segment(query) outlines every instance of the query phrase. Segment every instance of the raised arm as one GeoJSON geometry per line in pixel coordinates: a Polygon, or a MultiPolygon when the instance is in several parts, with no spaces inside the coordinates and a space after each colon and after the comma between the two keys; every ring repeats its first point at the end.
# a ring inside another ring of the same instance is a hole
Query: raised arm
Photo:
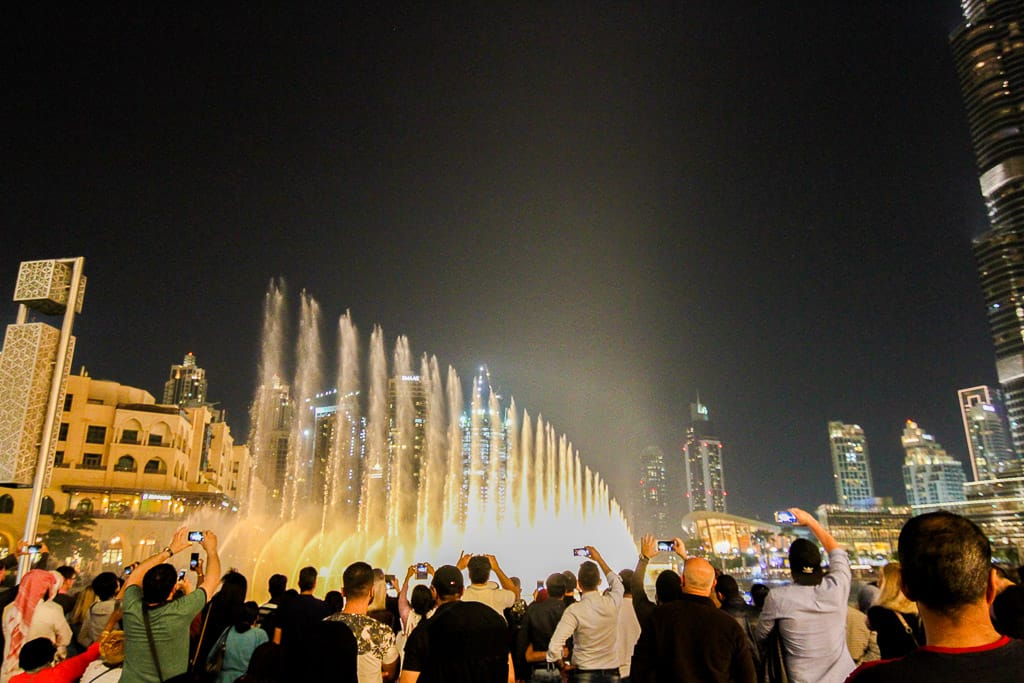
{"type": "Polygon", "coordinates": [[[125,590],[130,586],[141,586],[145,574],[151,569],[157,565],[167,561],[176,554],[190,547],[191,543],[187,538],[187,527],[182,526],[177,530],[168,546],[141,562],[126,579],[118,595],[119,599],[123,597],[125,590]]]}
{"type": "Polygon", "coordinates": [[[826,529],[822,527],[815,517],[809,513],[799,508],[789,508],[789,510],[796,518],[798,525],[806,526],[814,535],[822,545],[826,553],[830,553],[834,550],[839,549],[840,545],[826,529]]]}
{"type": "Polygon", "coordinates": [[[492,570],[497,577],[502,588],[514,593],[517,600],[520,596],[520,589],[509,578],[500,567],[494,555],[487,555],[492,570]]]}
{"type": "Polygon", "coordinates": [[[214,532],[210,530],[205,530],[203,539],[200,543],[207,553],[206,568],[206,572],[202,583],[199,587],[203,589],[206,595],[206,600],[209,601],[213,594],[221,577],[221,569],[220,560],[218,552],[218,540],[214,532]]]}

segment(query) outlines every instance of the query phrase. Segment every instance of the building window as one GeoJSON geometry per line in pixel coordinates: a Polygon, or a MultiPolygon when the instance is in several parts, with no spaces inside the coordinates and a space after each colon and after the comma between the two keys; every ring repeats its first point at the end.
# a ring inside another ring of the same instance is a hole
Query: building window
{"type": "Polygon", "coordinates": [[[84,453],[83,458],[82,469],[101,469],[102,465],[101,463],[102,459],[101,454],[95,453],[84,453]]]}
{"type": "Polygon", "coordinates": [[[73,394],[66,394],[64,404],[63,410],[66,412],[71,411],[73,403],[73,394]]]}
{"type": "Polygon", "coordinates": [[[163,461],[155,457],[147,462],[144,468],[144,473],[152,473],[161,474],[165,472],[163,461]]]}
{"type": "Polygon", "coordinates": [[[126,455],[119,458],[114,467],[114,471],[125,472],[136,472],[136,463],[133,457],[129,455],[126,455]]]}
{"type": "Polygon", "coordinates": [[[8,514],[13,513],[14,506],[14,502],[12,497],[7,494],[2,495],[4,496],[0,496],[0,514],[8,514]]]}
{"type": "Polygon", "coordinates": [[[59,435],[58,439],[61,441],[66,441],[67,439],[68,431],[69,427],[69,423],[61,423],[59,430],[59,435]]]}
{"type": "Polygon", "coordinates": [[[64,462],[65,451],[56,451],[54,458],[54,467],[65,467],[67,466],[64,462]]]}
{"type": "Polygon", "coordinates": [[[106,430],[105,426],[90,425],[87,429],[86,442],[94,444],[102,444],[105,442],[106,430]]]}
{"type": "Polygon", "coordinates": [[[52,498],[48,496],[44,496],[41,502],[40,511],[40,515],[53,515],[55,510],[55,504],[52,498]]]}
{"type": "Polygon", "coordinates": [[[162,446],[162,436],[158,434],[150,434],[147,441],[148,445],[153,446],[162,446]]]}
{"type": "Polygon", "coordinates": [[[76,512],[82,514],[91,514],[93,509],[93,504],[90,498],[85,498],[80,501],[76,506],[76,512]]]}
{"type": "Polygon", "coordinates": [[[140,444],[138,430],[131,430],[125,429],[122,433],[121,443],[140,444]]]}

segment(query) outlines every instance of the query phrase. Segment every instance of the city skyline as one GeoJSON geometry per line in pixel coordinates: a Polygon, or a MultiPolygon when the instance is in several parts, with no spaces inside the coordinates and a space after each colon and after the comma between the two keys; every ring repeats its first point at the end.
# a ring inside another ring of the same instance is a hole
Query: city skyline
{"type": "MultiPolygon", "coordinates": [[[[970,241],[986,224],[949,37],[962,17],[953,1],[912,7],[870,2],[813,11],[748,2],[645,7],[601,6],[372,10],[348,6],[317,15],[201,10],[26,12],[6,65],[14,84],[4,115],[15,135],[4,171],[6,240],[0,274],[12,282],[19,261],[82,253],[88,260],[90,295],[78,323],[75,368],[158,393],[169,363],[192,351],[207,371],[211,393],[241,435],[255,388],[261,296],[274,276],[318,296],[330,321],[347,310],[453,365],[465,379],[486,362],[502,390],[565,431],[621,499],[635,476],[636,455],[651,444],[678,455],[687,405],[696,391],[713,407],[724,443],[730,512],[762,516],[793,503],[809,509],[833,496],[828,440],[821,427],[838,416],[862,425],[871,442],[876,495],[900,496],[901,422],[912,415],[966,464],[957,389],[998,383],[970,241]]],[[[670,457],[670,475],[682,481],[680,462],[670,457]]]]}

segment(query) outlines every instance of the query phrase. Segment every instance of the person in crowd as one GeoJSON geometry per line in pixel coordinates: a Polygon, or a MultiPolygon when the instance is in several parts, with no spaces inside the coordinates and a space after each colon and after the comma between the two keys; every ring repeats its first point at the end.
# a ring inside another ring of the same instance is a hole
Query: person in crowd
{"type": "MultiPolygon", "coordinates": [[[[95,593],[90,583],[77,593],[74,606],[71,611],[66,617],[72,630],[72,642],[75,655],[83,652],[85,648],[78,643],[78,639],[84,622],[88,616],[88,611],[97,601],[95,593]]],[[[73,648],[69,645],[69,656],[73,648]]]]}
{"type": "Polygon", "coordinates": [[[121,591],[125,640],[125,659],[121,679],[127,683],[159,683],[186,672],[188,668],[189,638],[189,625],[206,604],[220,580],[220,561],[217,549],[217,538],[213,531],[206,530],[200,543],[206,554],[207,573],[204,582],[194,591],[186,582],[177,583],[177,569],[166,561],[191,547],[186,526],[176,531],[170,543],[159,552],[143,561],[127,578],[121,591]],[[178,598],[172,598],[179,588],[183,588],[186,594],[178,598]]]}
{"type": "Polygon", "coordinates": [[[864,662],[878,660],[880,656],[876,633],[869,628],[867,616],[852,604],[847,604],[846,637],[847,648],[856,666],[864,662]]]}
{"type": "Polygon", "coordinates": [[[727,574],[722,574],[716,578],[715,592],[721,609],[735,619],[749,640],[753,652],[756,647],[756,642],[754,638],[754,628],[758,620],[754,608],[747,604],[740,593],[739,587],[734,577],[727,574]]]}
{"type": "Polygon", "coordinates": [[[994,625],[998,632],[1011,638],[1024,639],[1024,586],[1015,584],[1006,587],[998,594],[993,602],[991,611],[994,625]]]}
{"type": "Polygon", "coordinates": [[[704,681],[755,683],[756,672],[748,638],[734,617],[716,606],[710,597],[715,587],[715,570],[704,558],[687,558],[681,583],[683,598],[656,607],[636,644],[632,668],[632,679],[638,683],[704,681]]]}
{"type": "Polygon", "coordinates": [[[750,591],[752,606],[757,616],[759,617],[764,606],[765,602],[770,590],[765,584],[755,583],[751,585],[750,591]]]}
{"type": "MultiPolygon", "coordinates": [[[[632,598],[632,605],[642,629],[646,619],[650,616],[657,604],[661,604],[681,598],[682,594],[680,576],[670,569],[662,571],[656,579],[655,586],[655,593],[656,603],[652,603],[648,597],[644,585],[644,579],[646,575],[649,562],[658,552],[656,538],[648,533],[641,538],[640,554],[637,565],[632,574],[630,590],[632,598]]],[[[685,557],[685,548],[681,539],[675,538],[673,542],[673,551],[680,557],[685,557]]]]}
{"type": "MultiPolygon", "coordinates": [[[[404,652],[405,645],[411,632],[434,607],[434,599],[428,586],[418,585],[413,588],[411,599],[409,595],[409,584],[411,580],[417,573],[417,565],[413,564],[408,567],[406,576],[398,593],[398,606],[401,625],[401,629],[397,636],[397,646],[400,653],[404,652]]],[[[434,569],[430,563],[425,563],[427,577],[433,577],[434,569]]]]}
{"type": "Polygon", "coordinates": [[[225,573],[221,579],[219,591],[207,602],[199,617],[192,625],[193,633],[190,648],[191,670],[201,672],[211,650],[218,639],[228,628],[246,620],[244,605],[246,601],[247,589],[247,578],[233,569],[225,573]]]}
{"type": "Polygon", "coordinates": [[[72,636],[71,629],[60,606],[52,601],[64,579],[59,573],[34,568],[25,574],[17,589],[17,598],[3,610],[4,656],[3,664],[0,670],[0,682],[5,683],[21,671],[18,657],[23,644],[36,638],[45,637],[54,643],[58,659],[63,659],[72,636]]]}
{"type": "Polygon", "coordinates": [[[405,661],[399,681],[403,683],[415,683],[422,678],[422,683],[514,683],[514,671],[507,645],[507,633],[505,620],[491,608],[481,603],[461,601],[464,588],[462,573],[456,566],[444,565],[434,573],[430,587],[437,603],[434,615],[420,623],[411,634],[405,650],[405,661]]]}
{"type": "Polygon", "coordinates": [[[883,567],[879,583],[879,593],[875,605],[869,608],[867,614],[868,624],[871,630],[875,631],[881,659],[891,659],[903,656],[925,643],[925,637],[918,613],[917,605],[906,598],[901,589],[901,571],[899,562],[892,562],[883,567]]]}
{"type": "Polygon", "coordinates": [[[624,593],[624,588],[620,577],[606,563],[595,547],[587,546],[590,560],[581,563],[578,575],[578,585],[581,593],[580,600],[566,608],[549,643],[546,657],[548,662],[556,662],[562,671],[572,671],[571,678],[580,683],[600,683],[619,680],[619,660],[616,648],[618,626],[618,614],[624,593]],[[573,640],[573,650],[570,665],[564,658],[563,648],[570,636],[573,640]],[[609,591],[603,595],[599,590],[602,571],[609,584],[609,591]]]}
{"type": "Polygon", "coordinates": [[[520,578],[516,576],[508,577],[514,586],[515,599],[512,605],[503,610],[503,615],[508,625],[509,637],[509,648],[511,652],[514,649],[517,637],[527,605],[526,600],[522,598],[522,587],[520,578]]]}
{"type": "Polygon", "coordinates": [[[385,624],[397,633],[401,629],[400,616],[397,603],[397,595],[393,600],[387,593],[388,577],[382,568],[374,568],[375,583],[374,587],[373,598],[367,612],[368,616],[385,624]]]}
{"type": "Polygon", "coordinates": [[[99,644],[94,644],[81,654],[58,663],[56,659],[57,649],[53,642],[47,637],[39,637],[28,641],[22,647],[19,654],[19,665],[23,672],[13,676],[10,683],[74,683],[80,679],[89,664],[99,657],[99,644]]]}
{"type": "Polygon", "coordinates": [[[563,598],[565,591],[565,577],[559,573],[549,575],[544,586],[549,599],[535,602],[527,607],[517,638],[514,659],[521,662],[520,667],[523,671],[521,679],[535,683],[560,683],[561,674],[555,663],[546,662],[546,654],[550,640],[566,608],[563,598]]]}
{"type": "Polygon", "coordinates": [[[216,683],[233,683],[247,671],[251,657],[256,648],[269,641],[266,631],[255,627],[259,617],[259,606],[254,600],[243,603],[238,623],[226,628],[207,656],[207,661],[214,657],[222,638],[224,650],[222,665],[216,679],[216,683]]]}
{"type": "Polygon", "coordinates": [[[640,625],[632,603],[631,586],[634,572],[630,569],[625,569],[619,572],[624,588],[623,602],[619,610],[618,621],[617,651],[619,658],[619,670],[621,683],[630,683],[630,669],[632,656],[635,644],[640,634],[640,625]]]}
{"type": "Polygon", "coordinates": [[[851,583],[851,573],[848,555],[812,515],[798,508],[791,508],[797,524],[808,527],[829,555],[829,571],[826,576],[822,570],[820,552],[815,544],[803,538],[794,539],[789,551],[790,568],[794,584],[774,588],[768,595],[755,634],[758,642],[766,641],[777,622],[783,646],[785,664],[791,679],[798,682],[835,683],[843,681],[856,668],[846,645],[845,629],[848,599],[851,583]]]}
{"type": "Polygon", "coordinates": [[[304,637],[304,633],[312,629],[313,625],[330,615],[326,603],[313,595],[317,581],[317,570],[310,565],[300,570],[298,578],[299,594],[281,601],[275,612],[273,641],[284,646],[285,657],[289,668],[293,670],[303,665],[308,658],[323,657],[323,653],[313,650],[310,639],[304,637]]]}
{"type": "MultiPolygon", "coordinates": [[[[256,648],[251,657],[249,665],[244,675],[237,679],[237,683],[283,683],[293,679],[286,667],[282,646],[271,641],[256,648]]],[[[322,680],[330,680],[329,677],[322,680]]]]}
{"type": "Polygon", "coordinates": [[[373,568],[365,562],[355,562],[344,569],[342,591],[345,601],[343,610],[329,616],[326,620],[344,623],[358,640],[358,654],[357,667],[359,683],[379,683],[393,680],[397,677],[399,665],[399,655],[394,631],[383,623],[367,616],[368,608],[372,600],[375,583],[373,568]]]}
{"type": "Polygon", "coordinates": [[[341,591],[335,590],[327,592],[324,597],[324,601],[330,613],[333,614],[342,610],[345,602],[343,595],[341,591]]]}
{"type": "Polygon", "coordinates": [[[863,664],[848,680],[852,683],[884,683],[890,681],[905,683],[972,680],[990,683],[1020,682],[1024,664],[1024,641],[1012,640],[996,631],[990,619],[990,607],[996,596],[996,575],[991,565],[991,545],[985,533],[970,520],[950,512],[940,511],[917,516],[909,520],[901,530],[898,543],[901,589],[908,600],[916,602],[926,638],[926,644],[901,658],[863,664]]]}
{"type": "Polygon", "coordinates": [[[456,565],[461,570],[466,569],[471,585],[465,589],[462,599],[465,602],[477,602],[488,605],[504,618],[504,610],[511,607],[517,598],[518,594],[515,585],[501,569],[494,555],[468,555],[463,553],[456,565]],[[498,579],[500,586],[490,581],[490,575],[492,571],[498,579]]]}
{"type": "Polygon", "coordinates": [[[57,594],[52,600],[62,607],[64,613],[66,619],[74,607],[76,599],[70,592],[73,587],[78,575],[77,570],[73,567],[65,565],[59,567],[55,570],[63,579],[57,594]]]}
{"type": "Polygon", "coordinates": [[[99,647],[100,658],[90,663],[82,675],[82,683],[119,683],[123,667],[125,638],[123,631],[113,631],[102,636],[96,643],[99,647]]]}
{"type": "Polygon", "coordinates": [[[270,596],[269,600],[260,606],[259,611],[259,625],[271,638],[274,634],[274,617],[276,609],[284,598],[287,587],[287,577],[282,574],[273,574],[268,581],[268,591],[270,596]]]}
{"type": "Polygon", "coordinates": [[[116,597],[120,585],[115,574],[109,571],[98,574],[93,580],[89,587],[97,599],[86,609],[77,638],[77,643],[84,649],[97,640],[104,629],[117,604],[116,597]]]}
{"type": "Polygon", "coordinates": [[[575,573],[569,569],[562,572],[565,582],[565,592],[563,599],[567,606],[572,604],[576,601],[575,592],[578,582],[575,573]]]}

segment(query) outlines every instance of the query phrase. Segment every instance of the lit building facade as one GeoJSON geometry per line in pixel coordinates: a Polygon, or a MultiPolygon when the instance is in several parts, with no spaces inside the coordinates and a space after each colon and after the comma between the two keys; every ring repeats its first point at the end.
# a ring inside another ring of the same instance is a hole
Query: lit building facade
{"type": "Polygon", "coordinates": [[[183,407],[193,407],[205,404],[207,395],[207,382],[205,369],[197,367],[195,355],[190,352],[185,355],[182,364],[171,365],[169,378],[165,383],[162,404],[167,405],[177,405],[183,407]]]}
{"type": "Polygon", "coordinates": [[[989,328],[995,348],[998,379],[1004,395],[1013,447],[1018,454],[1024,454],[1024,213],[1019,209],[1024,200],[1024,26],[1024,10],[1019,0],[961,0],[965,20],[952,34],[951,41],[977,166],[980,188],[988,210],[990,228],[974,240],[973,247],[986,306],[989,328]]]}
{"type": "Polygon", "coordinates": [[[908,503],[916,509],[921,506],[958,502],[965,499],[963,487],[966,482],[962,462],[948,455],[941,445],[936,442],[933,436],[924,432],[915,422],[907,420],[901,440],[906,455],[903,467],[903,476],[908,503]]]}
{"type": "Polygon", "coordinates": [[[652,533],[659,537],[665,537],[676,533],[669,521],[669,493],[665,454],[662,449],[656,446],[649,446],[642,451],[640,457],[640,475],[638,484],[639,496],[639,511],[640,519],[634,522],[634,528],[645,530],[645,533],[652,533]]]}
{"type": "Polygon", "coordinates": [[[837,500],[839,507],[869,507],[873,505],[874,493],[866,438],[862,428],[855,424],[847,424],[837,421],[829,421],[828,426],[830,446],[837,500]]]}
{"type": "Polygon", "coordinates": [[[689,510],[693,512],[704,510],[719,512],[726,512],[726,492],[723,465],[723,443],[714,433],[707,406],[697,402],[690,404],[691,421],[686,433],[686,441],[683,447],[683,454],[686,477],[687,490],[686,494],[689,510]]]}
{"type": "Polygon", "coordinates": [[[832,535],[838,542],[847,548],[853,561],[860,564],[879,566],[897,558],[898,538],[903,525],[913,516],[912,507],[887,505],[854,508],[835,505],[822,505],[817,508],[816,515],[819,521],[832,535]]]}
{"type": "Polygon", "coordinates": [[[999,390],[992,387],[982,385],[958,390],[958,400],[962,417],[974,481],[982,481],[1001,477],[1021,475],[1020,461],[1013,449],[1008,433],[999,390]]]}
{"type": "MultiPolygon", "coordinates": [[[[478,500],[485,506],[493,495],[498,509],[504,509],[505,486],[507,473],[508,445],[507,425],[500,396],[492,387],[488,369],[484,365],[474,380],[469,412],[463,415],[460,421],[463,441],[463,467],[466,475],[463,479],[463,501],[478,500]],[[496,481],[497,491],[488,491],[490,479],[496,481]]],[[[469,510],[463,510],[464,517],[469,510]]]]}
{"type": "MultiPolygon", "coordinates": [[[[62,411],[52,477],[44,493],[40,531],[48,531],[53,513],[72,511],[88,514],[97,522],[93,535],[100,541],[106,569],[152,555],[157,538],[163,542],[189,514],[205,509],[236,511],[247,493],[250,463],[247,446],[234,444],[228,425],[220,420],[219,414],[204,406],[189,409],[157,404],[153,396],[146,391],[82,374],[69,376],[62,411]]],[[[0,543],[12,548],[21,536],[30,493],[27,489],[12,489],[0,498],[0,543]]]]}

